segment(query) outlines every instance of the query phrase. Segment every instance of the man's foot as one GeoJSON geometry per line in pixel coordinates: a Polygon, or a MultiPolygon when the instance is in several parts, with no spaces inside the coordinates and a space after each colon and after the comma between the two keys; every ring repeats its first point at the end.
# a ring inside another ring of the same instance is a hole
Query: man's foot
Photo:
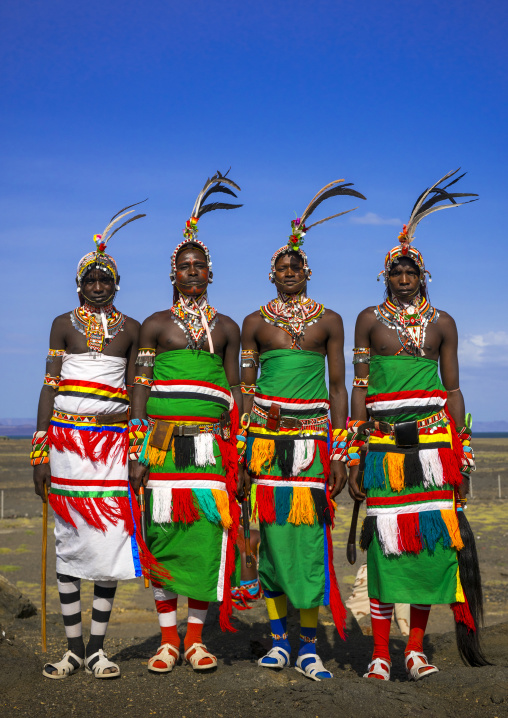
{"type": "Polygon", "coordinates": [[[281,646],[273,646],[268,652],[267,654],[258,660],[258,665],[264,667],[275,669],[281,669],[290,664],[290,652],[281,646]]]}
{"type": "Polygon", "coordinates": [[[211,669],[217,667],[217,658],[209,652],[204,644],[200,643],[193,643],[184,653],[184,658],[192,667],[195,671],[211,669]]]}
{"type": "Polygon", "coordinates": [[[109,660],[103,650],[104,649],[99,649],[98,651],[85,659],[85,669],[88,674],[93,674],[95,678],[101,679],[112,678],[120,677],[120,669],[118,665],[109,660]]]}
{"type": "Polygon", "coordinates": [[[429,664],[426,655],[412,650],[405,654],[405,662],[406,670],[409,680],[413,680],[416,681],[434,673],[439,672],[439,670],[436,666],[429,664]]]}
{"type": "Polygon", "coordinates": [[[315,653],[305,653],[298,656],[295,667],[296,670],[312,680],[319,681],[333,678],[333,674],[325,669],[319,656],[315,653]]]}
{"type": "Polygon", "coordinates": [[[383,658],[378,658],[373,659],[369,664],[367,673],[362,676],[365,678],[372,678],[380,680],[389,681],[390,677],[391,662],[383,658]]]}
{"type": "Polygon", "coordinates": [[[74,653],[69,649],[64,655],[62,660],[56,663],[46,663],[42,672],[45,677],[53,679],[62,679],[68,677],[78,670],[83,667],[84,659],[74,653]]]}
{"type": "Polygon", "coordinates": [[[155,655],[148,660],[148,669],[150,672],[163,673],[167,673],[172,671],[180,656],[180,652],[177,647],[169,643],[165,643],[160,646],[155,655]]]}

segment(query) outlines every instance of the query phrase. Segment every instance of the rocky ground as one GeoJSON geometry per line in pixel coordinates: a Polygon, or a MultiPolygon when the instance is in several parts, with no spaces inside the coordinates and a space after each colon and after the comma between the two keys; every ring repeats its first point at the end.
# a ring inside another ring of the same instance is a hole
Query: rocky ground
{"type": "MultiPolygon", "coordinates": [[[[425,649],[429,657],[440,667],[441,672],[415,684],[406,680],[403,663],[403,641],[394,629],[392,640],[393,679],[389,684],[362,679],[372,647],[370,636],[363,634],[351,615],[348,619],[348,640],[344,643],[335,632],[328,609],[322,609],[318,648],[325,665],[335,674],[334,680],[319,683],[308,680],[289,667],[278,674],[258,667],[255,662],[268,645],[268,628],[263,602],[256,603],[251,611],[236,612],[237,634],[221,634],[217,624],[217,607],[212,607],[203,638],[219,659],[219,667],[212,673],[200,675],[180,663],[170,675],[150,675],[146,669],[147,660],[156,651],[159,635],[150,591],[145,591],[139,581],[122,583],[118,591],[106,646],[109,656],[121,665],[122,677],[101,682],[81,671],[67,680],[49,681],[40,674],[44,661],[60,659],[66,649],[54,576],[54,553],[50,525],[48,563],[48,652],[42,655],[40,632],[40,580],[41,517],[39,500],[34,497],[26,464],[27,441],[0,442],[0,489],[5,489],[5,519],[0,522],[0,572],[13,583],[12,588],[0,578],[0,711],[5,716],[132,716],[174,716],[180,718],[209,714],[224,718],[290,714],[314,718],[340,715],[362,718],[417,716],[508,716],[508,559],[506,550],[508,526],[505,501],[497,499],[497,474],[506,475],[508,440],[483,441],[479,453],[479,468],[474,481],[474,498],[467,513],[476,536],[484,584],[487,628],[484,633],[485,651],[494,665],[473,670],[462,665],[456,651],[451,612],[447,606],[433,607],[425,649]]],[[[336,568],[344,598],[349,595],[357,566],[349,566],[345,560],[345,545],[351,505],[345,496],[340,499],[334,538],[336,568]]],[[[84,584],[82,593],[84,626],[90,625],[91,585],[84,584]]],[[[297,612],[289,614],[293,646],[297,644],[297,612]]],[[[181,604],[177,615],[182,622],[187,609],[181,604]]]]}

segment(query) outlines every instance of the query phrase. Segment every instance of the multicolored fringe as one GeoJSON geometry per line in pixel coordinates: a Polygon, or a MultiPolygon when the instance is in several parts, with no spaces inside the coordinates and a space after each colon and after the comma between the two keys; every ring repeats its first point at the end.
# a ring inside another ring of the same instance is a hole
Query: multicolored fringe
{"type": "Polygon", "coordinates": [[[116,526],[122,520],[124,527],[129,536],[135,534],[143,575],[150,576],[156,580],[168,581],[172,580],[170,573],[159,564],[146,545],[142,537],[140,525],[141,517],[139,507],[131,487],[127,486],[128,495],[114,498],[114,506],[111,499],[72,497],[49,493],[48,498],[50,504],[55,513],[72,526],[78,529],[69,511],[69,506],[77,511],[89,525],[103,532],[108,531],[103,519],[107,519],[112,524],[116,526]]]}
{"type": "Polygon", "coordinates": [[[418,554],[425,548],[433,554],[437,545],[441,541],[444,548],[452,547],[461,550],[464,546],[460,533],[456,511],[446,509],[397,514],[391,513],[384,516],[367,516],[363,524],[360,539],[360,547],[366,551],[376,534],[384,556],[406,554],[418,554]]]}
{"type": "Polygon", "coordinates": [[[277,441],[267,438],[257,438],[251,439],[252,443],[251,458],[249,464],[249,469],[253,474],[258,475],[269,472],[275,459],[282,476],[297,476],[311,466],[315,458],[317,444],[325,444],[325,442],[312,439],[306,439],[290,435],[286,438],[278,438],[277,441]]]}
{"type": "Polygon", "coordinates": [[[96,426],[84,428],[80,428],[76,426],[66,427],[51,422],[48,431],[48,438],[50,447],[61,452],[67,451],[78,454],[83,459],[87,458],[92,461],[105,464],[119,459],[122,465],[126,464],[129,451],[128,431],[127,425],[117,428],[96,426]]]}
{"type": "Polygon", "coordinates": [[[364,490],[379,489],[390,489],[399,493],[403,488],[431,487],[441,487],[448,484],[456,488],[461,484],[463,479],[458,466],[456,456],[452,448],[442,448],[428,449],[422,448],[418,450],[409,449],[402,452],[388,452],[369,451],[366,458],[363,486],[364,490]]]}
{"type": "MultiPolygon", "coordinates": [[[[276,487],[256,484],[256,497],[253,514],[253,521],[257,518],[262,523],[282,525],[289,523],[296,525],[306,524],[313,525],[317,522],[321,525],[325,524],[331,526],[333,522],[334,504],[329,498],[326,490],[319,488],[285,486],[281,480],[281,485],[276,487]]],[[[260,479],[266,478],[271,480],[271,477],[260,477],[260,479]]]]}

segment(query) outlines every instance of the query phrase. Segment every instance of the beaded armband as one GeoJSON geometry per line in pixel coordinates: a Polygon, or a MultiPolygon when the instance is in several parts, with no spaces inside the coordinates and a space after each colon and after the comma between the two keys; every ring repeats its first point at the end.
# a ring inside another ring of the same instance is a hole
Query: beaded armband
{"type": "Polygon", "coordinates": [[[59,385],[60,381],[60,376],[51,377],[49,373],[48,373],[46,374],[45,375],[43,385],[49,386],[55,389],[57,389],[59,385]]]}
{"type": "Polygon", "coordinates": [[[370,348],[359,348],[353,348],[353,354],[354,354],[352,363],[355,365],[361,363],[370,364],[370,348]]]}
{"type": "Polygon", "coordinates": [[[471,472],[476,470],[475,458],[473,450],[470,444],[471,442],[471,430],[466,425],[457,430],[458,437],[461,442],[463,450],[462,464],[459,468],[462,473],[469,475],[471,472]]]}
{"type": "Polygon", "coordinates": [[[46,358],[46,363],[52,363],[56,357],[57,358],[61,357],[64,355],[65,351],[64,349],[48,349],[48,354],[46,358]]]}
{"type": "Polygon", "coordinates": [[[146,440],[147,440],[149,433],[149,423],[147,420],[133,419],[128,422],[129,432],[129,460],[138,460],[146,440]]]}
{"type": "Polygon", "coordinates": [[[244,394],[254,395],[256,390],[257,386],[256,384],[250,385],[246,385],[243,381],[241,384],[241,392],[244,394]]]}
{"type": "Polygon", "coordinates": [[[252,350],[241,350],[241,368],[258,368],[259,364],[257,358],[260,354],[256,351],[252,350]]]}
{"type": "Polygon", "coordinates": [[[368,377],[359,377],[355,376],[353,382],[353,388],[368,388],[369,382],[369,375],[366,376],[368,377]]]}
{"type": "Polygon", "coordinates": [[[348,431],[344,429],[334,429],[332,432],[332,443],[330,455],[330,460],[335,460],[346,461],[347,455],[347,443],[348,431]]]}
{"type": "Polygon", "coordinates": [[[248,413],[244,413],[241,418],[240,422],[240,426],[236,436],[237,442],[238,463],[242,466],[245,462],[245,457],[247,441],[247,437],[248,429],[250,425],[250,416],[248,413]]]}
{"type": "Polygon", "coordinates": [[[140,348],[135,362],[136,366],[154,367],[156,350],[152,348],[140,348]]]}
{"type": "Polygon", "coordinates": [[[154,380],[149,378],[144,374],[143,375],[134,377],[134,385],[141,385],[146,387],[151,388],[154,380]]]}
{"type": "Polygon", "coordinates": [[[361,432],[361,426],[366,422],[359,420],[348,422],[348,436],[347,457],[345,460],[349,469],[353,466],[359,465],[360,461],[360,456],[359,452],[361,448],[367,440],[367,436],[361,432]]]}
{"type": "Polygon", "coordinates": [[[30,454],[30,464],[33,466],[44,464],[49,462],[49,452],[48,433],[45,431],[37,431],[33,434],[32,443],[32,450],[30,454]]]}

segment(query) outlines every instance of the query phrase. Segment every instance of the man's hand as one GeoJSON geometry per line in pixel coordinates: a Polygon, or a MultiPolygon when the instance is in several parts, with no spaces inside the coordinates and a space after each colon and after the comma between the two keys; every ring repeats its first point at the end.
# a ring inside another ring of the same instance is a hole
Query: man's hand
{"type": "Polygon", "coordinates": [[[45,484],[49,491],[51,484],[51,472],[49,463],[34,465],[33,478],[35,493],[40,496],[44,504],[46,501],[44,488],[45,484]]]}
{"type": "Polygon", "coordinates": [[[132,487],[136,495],[138,494],[139,488],[141,485],[146,486],[149,478],[150,471],[149,467],[143,465],[138,462],[140,461],[129,461],[129,480],[132,487]]]}
{"type": "Polygon", "coordinates": [[[330,498],[332,499],[342,491],[347,481],[347,475],[345,465],[342,461],[336,460],[332,460],[330,463],[330,473],[328,483],[330,491],[330,498]]]}
{"type": "Polygon", "coordinates": [[[366,498],[366,494],[361,491],[358,486],[357,482],[359,467],[360,466],[356,465],[351,468],[349,472],[349,477],[348,481],[349,485],[349,493],[351,497],[355,500],[362,501],[366,498]]]}
{"type": "Polygon", "coordinates": [[[245,466],[246,465],[239,465],[238,474],[237,499],[240,501],[244,499],[244,487],[247,494],[250,494],[251,486],[251,478],[249,473],[245,466]]]}

